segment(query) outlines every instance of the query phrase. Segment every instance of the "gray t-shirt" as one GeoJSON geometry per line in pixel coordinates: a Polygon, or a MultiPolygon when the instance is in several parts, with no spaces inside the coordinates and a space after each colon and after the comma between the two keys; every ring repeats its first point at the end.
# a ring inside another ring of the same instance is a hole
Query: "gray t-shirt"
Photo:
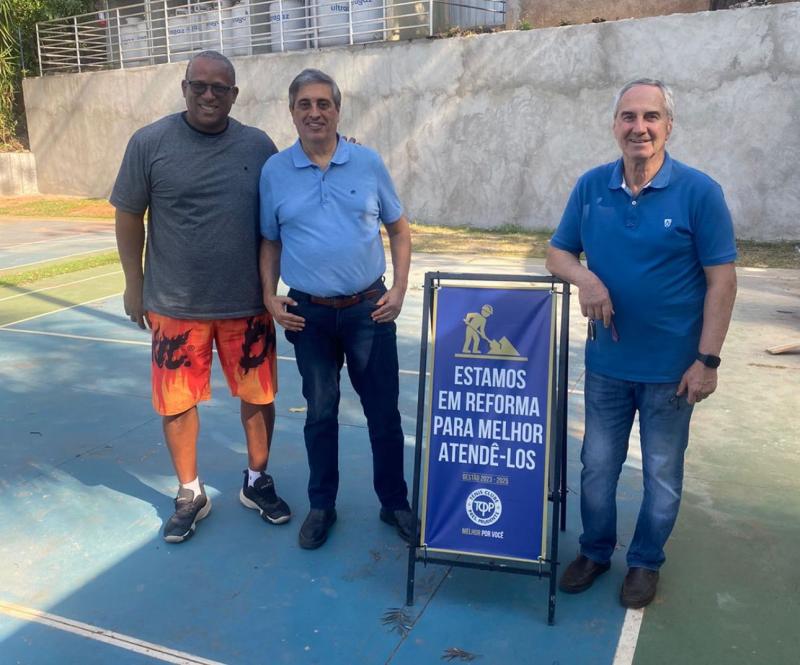
{"type": "Polygon", "coordinates": [[[271,140],[262,130],[244,125],[230,117],[226,131],[212,136],[193,129],[178,112],[138,130],[129,141],[110,199],[111,204],[120,210],[138,214],[148,210],[144,284],[144,306],[146,310],[175,318],[198,319],[235,318],[250,316],[264,311],[258,267],[258,253],[260,241],[258,187],[261,168],[267,159],[278,151],[271,140]]]}

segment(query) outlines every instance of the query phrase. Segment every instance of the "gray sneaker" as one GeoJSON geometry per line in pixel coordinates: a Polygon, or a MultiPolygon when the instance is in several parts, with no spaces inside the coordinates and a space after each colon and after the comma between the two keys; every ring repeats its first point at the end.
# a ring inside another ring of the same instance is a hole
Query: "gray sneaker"
{"type": "Polygon", "coordinates": [[[175,502],[175,512],[165,523],[163,534],[165,541],[172,543],[178,543],[188,539],[194,534],[196,523],[207,516],[211,509],[211,501],[206,495],[204,486],[201,482],[201,494],[193,499],[194,494],[191,490],[180,487],[175,502]]]}
{"type": "Polygon", "coordinates": [[[240,501],[245,507],[259,511],[263,519],[273,524],[283,524],[289,521],[291,517],[291,512],[287,503],[276,494],[274,482],[271,476],[262,472],[260,476],[255,482],[253,486],[248,486],[248,471],[244,470],[244,479],[243,486],[240,492],[240,501]]]}

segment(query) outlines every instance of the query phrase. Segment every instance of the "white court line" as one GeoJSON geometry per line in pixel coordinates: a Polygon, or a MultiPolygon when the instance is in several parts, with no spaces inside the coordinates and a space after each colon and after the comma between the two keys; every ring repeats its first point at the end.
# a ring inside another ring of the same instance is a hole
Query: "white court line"
{"type": "Polygon", "coordinates": [[[69,286],[104,277],[120,274],[124,271],[121,270],[98,275],[57,285],[24,292],[2,298],[0,298],[0,302],[37,293],[69,286]]]}
{"type": "MultiPolygon", "coordinates": [[[[62,240],[70,240],[86,236],[96,236],[99,234],[86,232],[76,234],[59,236],[55,238],[50,238],[19,243],[0,243],[0,250],[13,249],[19,247],[43,243],[55,244],[62,240]]],[[[111,231],[107,231],[106,234],[112,233],[111,231]]]]}
{"type": "Polygon", "coordinates": [[[617,647],[612,665],[632,665],[644,612],[644,609],[628,609],[626,612],[617,647]]]}
{"type": "Polygon", "coordinates": [[[70,258],[83,255],[107,251],[111,249],[116,249],[116,244],[108,246],[71,254],[53,257],[23,264],[13,265],[4,267],[0,267],[2,271],[14,270],[39,264],[59,261],[70,258]]]}
{"type": "MultiPolygon", "coordinates": [[[[25,329],[11,328],[7,327],[19,323],[25,322],[32,319],[24,319],[19,321],[10,323],[0,326],[0,332],[5,332],[47,336],[78,340],[130,345],[151,346],[151,341],[143,341],[127,340],[61,333],[25,329]]],[[[419,372],[415,370],[408,370],[400,369],[398,373],[409,375],[418,376],[419,372]]],[[[296,362],[296,357],[282,356],[278,355],[277,360],[296,362]]],[[[37,318],[58,311],[65,311],[63,310],[56,310],[30,318],[37,318]]]]}
{"type": "Polygon", "coordinates": [[[166,662],[181,665],[225,665],[221,662],[210,660],[184,652],[179,651],[119,633],[81,622],[12,603],[0,601],[0,613],[25,621],[38,623],[67,632],[166,662]]]}
{"type": "MultiPolygon", "coordinates": [[[[128,345],[151,346],[151,341],[146,341],[126,340],[97,337],[54,332],[23,329],[8,328],[4,326],[0,326],[0,332],[21,333],[70,339],[86,341],[92,341],[128,345]]],[[[15,325],[13,323],[5,325],[15,325]]]]}
{"type": "Polygon", "coordinates": [[[36,315],[15,321],[0,325],[0,331],[8,327],[8,326],[26,322],[57,313],[77,308],[86,305],[113,297],[122,296],[122,292],[111,294],[73,305],[49,311],[36,315]]]}

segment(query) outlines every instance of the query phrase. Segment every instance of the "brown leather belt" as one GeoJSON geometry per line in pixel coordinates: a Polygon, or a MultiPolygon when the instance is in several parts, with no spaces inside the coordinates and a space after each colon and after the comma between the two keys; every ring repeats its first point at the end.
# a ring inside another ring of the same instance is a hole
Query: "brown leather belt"
{"type": "Polygon", "coordinates": [[[365,300],[370,299],[381,294],[381,289],[372,289],[363,292],[347,296],[320,297],[311,295],[309,299],[311,303],[331,307],[337,309],[347,308],[357,304],[365,300]]]}

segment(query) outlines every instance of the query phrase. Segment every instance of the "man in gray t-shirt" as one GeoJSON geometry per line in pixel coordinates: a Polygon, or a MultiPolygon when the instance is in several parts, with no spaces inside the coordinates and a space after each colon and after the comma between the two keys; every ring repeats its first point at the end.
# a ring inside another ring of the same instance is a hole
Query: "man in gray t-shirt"
{"type": "Polygon", "coordinates": [[[241,398],[241,414],[249,456],[239,500],[247,507],[258,510],[266,521],[280,525],[291,518],[289,507],[277,496],[272,478],[265,474],[274,422],[274,396],[277,390],[275,333],[272,320],[264,307],[258,268],[259,232],[258,184],[261,166],[278,150],[263,131],[241,124],[228,116],[237,95],[234,67],[224,55],[206,50],[191,58],[181,85],[188,110],[161,119],[137,131],[129,141],[110,200],[116,209],[116,235],[126,283],[124,298],[125,312],[135,324],[152,329],[152,385],[154,409],[163,417],[164,434],[180,485],[173,514],[164,526],[164,538],[169,542],[182,542],[193,534],[196,523],[210,512],[211,503],[198,476],[196,451],[199,423],[196,403],[210,398],[211,345],[215,345],[232,394],[241,398]],[[142,268],[142,255],[145,248],[145,212],[147,216],[145,264],[142,268]]]}

